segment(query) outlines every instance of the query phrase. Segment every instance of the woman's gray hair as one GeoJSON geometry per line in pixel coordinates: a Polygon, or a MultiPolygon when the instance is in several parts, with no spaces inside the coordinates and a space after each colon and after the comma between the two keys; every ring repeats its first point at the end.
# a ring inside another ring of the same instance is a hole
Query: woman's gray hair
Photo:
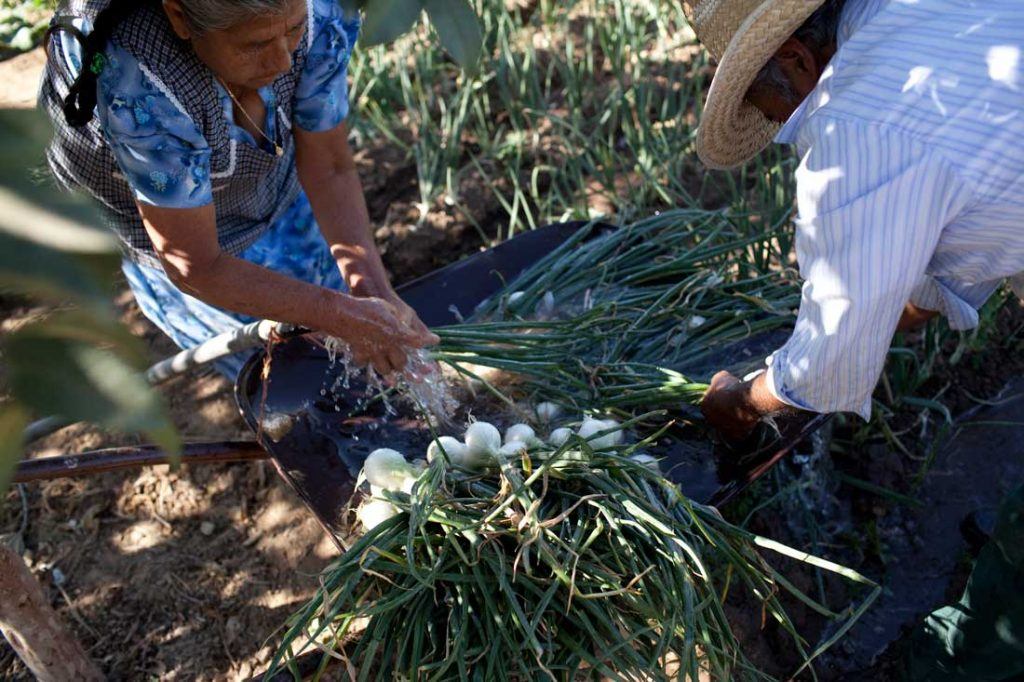
{"type": "MultiPolygon", "coordinates": [[[[827,0],[791,35],[815,52],[821,52],[824,47],[835,43],[840,17],[846,0],[827,0]]],[[[788,102],[794,104],[798,103],[799,98],[791,83],[782,70],[777,60],[773,56],[760,71],[749,88],[747,95],[762,93],[768,93],[782,97],[788,102]]]]}
{"type": "Polygon", "coordinates": [[[286,10],[290,0],[179,0],[190,25],[199,33],[225,29],[258,15],[279,14],[286,10]]]}

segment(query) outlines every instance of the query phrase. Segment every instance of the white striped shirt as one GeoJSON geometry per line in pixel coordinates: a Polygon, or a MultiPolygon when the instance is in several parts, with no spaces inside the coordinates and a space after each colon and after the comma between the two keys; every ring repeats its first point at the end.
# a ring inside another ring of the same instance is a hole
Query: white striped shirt
{"type": "Polygon", "coordinates": [[[1024,296],[1024,0],[848,0],[839,25],[838,48],[817,85],[779,133],[778,142],[796,144],[801,161],[796,174],[798,207],[796,249],[804,284],[799,315],[791,339],[768,359],[768,387],[785,403],[816,412],[852,411],[869,418],[872,392],[882,370],[887,350],[906,301],[944,314],[953,328],[967,329],[978,325],[977,309],[1007,277],[1024,296]]]}

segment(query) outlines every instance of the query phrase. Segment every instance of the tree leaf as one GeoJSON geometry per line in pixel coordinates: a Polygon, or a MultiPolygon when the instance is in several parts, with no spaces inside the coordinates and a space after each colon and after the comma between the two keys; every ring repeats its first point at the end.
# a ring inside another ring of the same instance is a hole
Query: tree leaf
{"type": "Polygon", "coordinates": [[[17,404],[9,402],[0,406],[0,494],[6,491],[14,471],[22,457],[23,447],[23,434],[28,421],[25,411],[17,404]]]}
{"type": "Polygon", "coordinates": [[[466,0],[425,0],[424,4],[430,20],[442,44],[452,57],[466,72],[474,72],[482,51],[483,36],[478,17],[466,0]]]}
{"type": "Polygon", "coordinates": [[[109,228],[105,227],[97,202],[81,193],[67,192],[59,187],[47,169],[45,149],[53,134],[49,119],[36,110],[0,110],[0,186],[8,190],[0,201],[0,230],[15,232],[25,238],[60,249],[95,252],[112,250],[116,244],[109,228]]]}
{"type": "MultiPolygon", "coordinates": [[[[110,308],[114,277],[119,259],[115,253],[83,256],[58,251],[0,231],[0,288],[59,304],[73,302],[93,308],[110,308]]],[[[5,209],[0,202],[0,213],[5,209]]]]}
{"type": "Polygon", "coordinates": [[[365,47],[371,47],[391,42],[409,30],[419,17],[423,9],[423,0],[368,0],[364,5],[364,13],[359,42],[365,47]]]}
{"type": "Polygon", "coordinates": [[[53,414],[77,421],[87,421],[120,431],[144,433],[170,453],[180,452],[180,441],[160,397],[146,382],[143,376],[128,364],[111,349],[94,347],[88,342],[48,335],[32,327],[10,334],[3,343],[7,365],[8,382],[15,399],[40,414],[53,414]]]}
{"type": "Polygon", "coordinates": [[[22,337],[58,338],[111,349],[134,368],[138,370],[147,369],[147,358],[144,346],[140,339],[133,335],[112,313],[108,315],[97,315],[90,311],[79,309],[64,309],[51,314],[42,320],[23,327],[19,332],[22,337]]]}

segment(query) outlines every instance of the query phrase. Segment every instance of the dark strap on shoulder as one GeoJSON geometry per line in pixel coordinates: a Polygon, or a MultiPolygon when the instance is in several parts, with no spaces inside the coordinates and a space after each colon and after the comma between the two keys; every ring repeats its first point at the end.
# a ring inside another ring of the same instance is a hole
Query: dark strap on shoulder
{"type": "MultiPolygon", "coordinates": [[[[52,18],[43,40],[43,45],[49,47],[53,35],[58,32],[68,33],[72,35],[83,47],[86,39],[85,34],[77,27],[73,23],[77,17],[69,14],[57,13],[52,18]]],[[[49,62],[53,58],[50,48],[45,51],[49,67],[58,66],[49,62]]]]}

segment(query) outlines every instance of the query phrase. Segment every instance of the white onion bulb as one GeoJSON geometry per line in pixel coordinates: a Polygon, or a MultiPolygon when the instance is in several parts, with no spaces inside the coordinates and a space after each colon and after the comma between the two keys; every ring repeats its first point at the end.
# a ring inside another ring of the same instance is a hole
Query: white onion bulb
{"type": "Polygon", "coordinates": [[[605,429],[615,429],[604,438],[609,439],[610,445],[614,446],[623,444],[625,434],[620,426],[619,422],[614,419],[608,419],[604,420],[605,429]]]}
{"type": "Polygon", "coordinates": [[[550,423],[562,415],[562,409],[558,404],[550,402],[542,402],[536,405],[535,410],[538,418],[541,422],[550,423]]]}
{"type": "Polygon", "coordinates": [[[499,451],[500,456],[507,458],[515,458],[520,456],[522,452],[527,449],[526,443],[519,441],[511,441],[502,446],[499,451]]]}
{"type": "Polygon", "coordinates": [[[455,438],[448,436],[441,436],[429,444],[426,456],[428,462],[432,462],[438,458],[443,458],[442,452],[447,455],[449,461],[454,464],[461,463],[465,458],[467,448],[465,444],[455,438]]]}
{"type": "Polygon", "coordinates": [[[397,508],[388,501],[377,499],[370,499],[363,503],[357,510],[357,518],[367,532],[380,524],[395,516],[398,512],[397,508]]]}
{"type": "Polygon", "coordinates": [[[621,444],[624,435],[621,430],[616,428],[619,424],[614,420],[602,420],[587,418],[580,427],[577,435],[586,440],[592,449],[607,449],[615,446],[621,444]],[[594,438],[592,437],[596,434],[610,429],[616,429],[610,433],[594,438]]]}
{"type": "Polygon", "coordinates": [[[548,440],[549,444],[556,447],[560,447],[566,443],[572,437],[573,433],[571,429],[566,427],[562,427],[556,429],[550,433],[548,440]]]}
{"type": "Polygon", "coordinates": [[[369,455],[364,463],[363,472],[367,481],[373,486],[377,486],[389,490],[400,490],[404,484],[404,480],[412,473],[411,468],[402,454],[394,450],[386,448],[382,448],[374,451],[369,455]]]}
{"type": "Polygon", "coordinates": [[[520,423],[509,427],[506,431],[504,440],[506,444],[517,442],[528,444],[534,441],[536,437],[534,429],[528,425],[520,423]]]}
{"type": "Polygon", "coordinates": [[[553,292],[546,291],[537,307],[538,314],[543,317],[549,317],[555,312],[555,298],[553,292]]]}
{"type": "Polygon", "coordinates": [[[470,455],[492,455],[500,449],[502,442],[501,435],[497,428],[486,422],[478,421],[470,425],[465,432],[465,442],[470,455]]]}

